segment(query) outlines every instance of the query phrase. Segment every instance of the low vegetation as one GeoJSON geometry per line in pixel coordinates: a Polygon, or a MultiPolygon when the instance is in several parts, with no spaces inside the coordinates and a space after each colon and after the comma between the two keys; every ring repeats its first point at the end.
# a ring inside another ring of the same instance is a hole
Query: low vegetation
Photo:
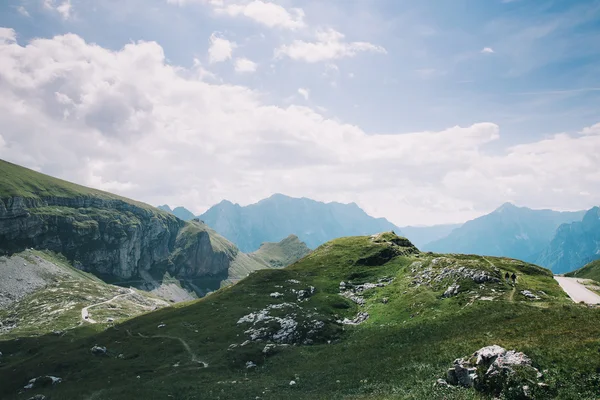
{"type": "Polygon", "coordinates": [[[114,324],[139,315],[168,305],[166,302],[148,293],[106,284],[93,275],[72,267],[65,258],[48,251],[28,250],[10,257],[0,257],[0,268],[7,268],[10,263],[19,260],[26,260],[27,264],[19,265],[21,276],[5,276],[4,285],[12,278],[12,285],[30,286],[30,280],[42,278],[44,282],[39,283],[33,288],[22,287],[16,289],[25,295],[0,309],[0,338],[4,340],[59,332],[62,336],[65,331],[75,329],[85,325],[96,325],[94,331],[101,331],[114,324]],[[89,307],[87,320],[82,317],[83,307],[89,307]]]}
{"type": "Polygon", "coordinates": [[[592,262],[579,269],[566,274],[564,276],[577,278],[590,279],[600,283],[600,260],[597,260],[592,262]]]}
{"type": "MultiPolygon", "coordinates": [[[[288,268],[259,270],[237,284],[190,303],[180,304],[130,319],[99,332],[85,325],[59,336],[51,335],[0,341],[0,398],[19,399],[42,393],[52,399],[96,399],[165,398],[192,399],[486,399],[475,389],[442,387],[434,383],[445,376],[448,366],[456,359],[493,344],[527,353],[543,376],[545,396],[562,399],[592,399],[600,397],[600,310],[572,303],[560,289],[549,271],[520,261],[503,258],[422,253],[405,240],[390,234],[384,236],[343,238],[331,241],[288,268]],[[19,394],[30,379],[40,376],[58,376],[61,383],[19,394]],[[106,346],[108,354],[99,356],[89,350],[95,345],[106,346]],[[505,272],[518,275],[515,285],[504,280],[505,272]],[[534,298],[522,294],[527,290],[534,298]]],[[[520,398],[522,392],[507,392],[506,398],[520,398]]]]}

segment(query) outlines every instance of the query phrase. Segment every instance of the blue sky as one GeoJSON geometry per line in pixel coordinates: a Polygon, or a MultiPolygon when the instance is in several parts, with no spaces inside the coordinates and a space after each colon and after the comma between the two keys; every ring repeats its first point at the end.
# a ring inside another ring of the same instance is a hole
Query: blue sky
{"type": "MultiPolygon", "coordinates": [[[[75,154],[84,172],[74,172],[60,156],[34,157],[19,153],[28,139],[21,129],[4,134],[4,158],[86,184],[112,190],[153,203],[182,204],[197,212],[224,198],[246,204],[277,191],[327,201],[354,201],[373,214],[390,217],[396,224],[456,222],[487,212],[506,201],[534,207],[565,209],[587,208],[598,203],[597,156],[586,154],[586,162],[568,164],[569,173],[587,177],[575,185],[568,174],[555,175],[556,165],[545,165],[542,159],[554,150],[554,157],[578,157],[579,148],[595,149],[596,141],[583,145],[579,132],[600,122],[600,1],[586,1],[478,0],[405,1],[181,0],[9,0],[0,5],[0,27],[13,29],[17,47],[23,48],[35,38],[52,38],[69,33],[116,54],[129,44],[155,41],[165,55],[159,66],[177,68],[180,74],[198,73],[207,85],[196,90],[227,90],[232,87],[251,92],[251,99],[233,94],[230,106],[226,97],[217,113],[238,105],[244,111],[246,99],[258,107],[275,107],[277,112],[303,106],[325,122],[309,134],[291,133],[265,116],[265,127],[243,130],[244,120],[226,119],[232,125],[231,142],[252,135],[257,146],[250,156],[241,149],[219,155],[219,174],[211,174],[191,158],[177,168],[165,157],[160,174],[182,176],[180,185],[161,180],[147,188],[122,158],[120,170],[133,172],[114,175],[105,158],[81,147],[60,149],[75,154]],[[412,144],[407,134],[421,134],[422,141],[436,146],[427,136],[457,127],[466,128],[491,123],[499,131],[491,135],[464,131],[455,140],[466,140],[463,147],[441,141],[438,148],[412,144]],[[362,152],[373,151],[369,168],[379,163],[392,175],[383,179],[377,169],[366,173],[360,147],[337,148],[336,140],[357,134],[370,144],[362,152]],[[384,142],[399,147],[398,157],[408,154],[421,160],[451,151],[462,160],[426,163],[396,159],[393,152],[383,154],[384,142]],[[357,128],[361,133],[330,134],[332,126],[357,128]],[[516,154],[540,154],[526,164],[514,163],[516,154]],[[249,162],[243,169],[227,162],[228,157],[249,162]],[[559,135],[567,135],[573,147],[565,147],[559,135]],[[235,70],[245,58],[248,71],[235,70]],[[219,60],[209,57],[212,42],[219,60]],[[473,179],[471,187],[461,187],[465,180],[473,179]],[[320,178],[324,171],[331,174],[330,180],[320,178]],[[182,171],[196,170],[194,176],[182,171]],[[340,179],[352,182],[341,186],[340,179]]],[[[104,118],[102,123],[86,124],[90,135],[126,138],[126,133],[111,135],[105,130],[119,112],[114,104],[92,119],[83,114],[72,120],[52,118],[57,128],[69,130],[78,122],[104,118]]],[[[180,120],[193,135],[172,146],[226,146],[215,138],[220,127],[180,120]]],[[[141,93],[156,111],[166,93],[141,93]]],[[[123,108],[139,109],[140,100],[125,96],[123,108]]],[[[147,113],[145,123],[155,127],[157,113],[147,113]]],[[[13,85],[4,89],[17,99],[21,92],[13,85]]],[[[131,83],[131,93],[153,82],[131,83]]],[[[62,71],[70,71],[66,59],[62,71]]]]}

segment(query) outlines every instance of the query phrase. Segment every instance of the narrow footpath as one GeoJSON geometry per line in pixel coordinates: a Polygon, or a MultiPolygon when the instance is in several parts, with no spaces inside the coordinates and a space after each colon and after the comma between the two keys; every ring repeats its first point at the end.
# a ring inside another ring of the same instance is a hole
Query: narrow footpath
{"type": "Polygon", "coordinates": [[[88,309],[94,307],[105,304],[107,304],[119,298],[131,295],[135,293],[134,289],[129,288],[129,293],[123,294],[118,295],[106,301],[105,301],[87,306],[81,309],[81,317],[83,321],[94,324],[98,322],[94,320],[89,316],[89,312],[88,309]]]}

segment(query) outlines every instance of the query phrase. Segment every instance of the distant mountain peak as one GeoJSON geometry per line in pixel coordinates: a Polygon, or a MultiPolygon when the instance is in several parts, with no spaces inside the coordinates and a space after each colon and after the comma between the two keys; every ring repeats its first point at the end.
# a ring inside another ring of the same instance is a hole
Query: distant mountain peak
{"type": "Polygon", "coordinates": [[[503,204],[494,211],[497,212],[502,212],[507,211],[520,209],[516,205],[510,202],[506,202],[503,204]]]}
{"type": "Polygon", "coordinates": [[[172,210],[169,205],[165,204],[166,205],[161,205],[157,206],[158,209],[171,213],[172,213],[172,210]]]}

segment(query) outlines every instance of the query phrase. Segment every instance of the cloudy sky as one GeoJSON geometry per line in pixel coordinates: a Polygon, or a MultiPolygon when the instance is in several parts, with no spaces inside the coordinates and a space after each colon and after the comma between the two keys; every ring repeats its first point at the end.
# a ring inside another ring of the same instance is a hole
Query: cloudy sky
{"type": "Polygon", "coordinates": [[[399,225],[459,222],[487,213],[507,201],[534,208],[583,209],[600,204],[600,1],[469,0],[109,0],[3,0],[0,5],[0,157],[52,175],[155,204],[183,205],[198,214],[224,198],[245,205],[277,193],[326,201],[355,202],[375,216],[384,216],[399,225]]]}

